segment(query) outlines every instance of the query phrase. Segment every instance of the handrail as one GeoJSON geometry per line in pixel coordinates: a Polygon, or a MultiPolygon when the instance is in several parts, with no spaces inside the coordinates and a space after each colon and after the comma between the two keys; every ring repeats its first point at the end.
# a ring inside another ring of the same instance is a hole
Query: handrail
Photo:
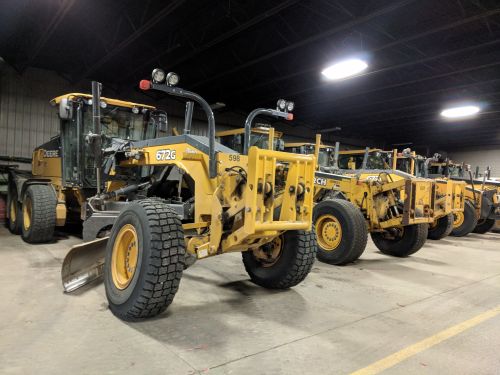
{"type": "Polygon", "coordinates": [[[176,87],[169,86],[166,84],[160,84],[152,82],[148,80],[144,80],[140,82],[140,89],[145,90],[152,89],[164,92],[170,95],[192,100],[198,103],[202,108],[207,116],[208,121],[209,155],[209,177],[214,179],[217,175],[217,167],[215,155],[215,121],[213,112],[209,104],[198,94],[176,87]]]}

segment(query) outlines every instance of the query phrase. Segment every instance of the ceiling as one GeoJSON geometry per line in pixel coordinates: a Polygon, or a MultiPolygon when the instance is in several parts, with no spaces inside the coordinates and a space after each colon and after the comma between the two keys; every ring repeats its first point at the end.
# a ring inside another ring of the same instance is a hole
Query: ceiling
{"type": "Polygon", "coordinates": [[[313,136],[315,132],[340,127],[334,134],[345,137],[373,139],[387,146],[407,143],[452,149],[467,146],[500,145],[500,3],[496,0],[406,0],[402,1],[296,0],[247,1],[243,0],[200,1],[128,0],[3,0],[0,16],[0,56],[22,73],[28,66],[54,70],[75,84],[83,79],[97,79],[123,89],[133,87],[155,67],[176,71],[181,77],[181,87],[200,93],[211,102],[222,102],[232,109],[246,112],[258,106],[273,106],[279,97],[296,101],[295,116],[313,136]],[[344,81],[327,82],[322,79],[321,70],[333,61],[360,54],[369,61],[369,67],[364,74],[344,81]],[[448,122],[441,120],[439,113],[448,103],[470,100],[481,103],[481,115],[471,120],[448,122]]]}

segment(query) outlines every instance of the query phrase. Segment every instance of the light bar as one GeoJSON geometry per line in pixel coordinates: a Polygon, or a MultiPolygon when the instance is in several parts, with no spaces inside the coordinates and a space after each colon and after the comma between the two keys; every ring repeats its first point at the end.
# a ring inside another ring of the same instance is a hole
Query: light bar
{"type": "Polygon", "coordinates": [[[481,109],[477,106],[473,105],[465,105],[467,106],[462,106],[449,108],[444,110],[441,112],[441,116],[446,117],[444,118],[456,119],[470,117],[476,115],[480,110],[481,109]]]}
{"type": "Polygon", "coordinates": [[[369,66],[365,61],[358,59],[347,59],[334,64],[326,68],[321,72],[327,79],[332,80],[338,80],[353,76],[358,74],[365,70],[369,66]]]}

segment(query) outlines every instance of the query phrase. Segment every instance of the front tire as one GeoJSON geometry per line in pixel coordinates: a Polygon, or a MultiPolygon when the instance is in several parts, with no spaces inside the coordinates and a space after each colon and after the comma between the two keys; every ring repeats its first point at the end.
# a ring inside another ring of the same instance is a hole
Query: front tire
{"type": "Polygon", "coordinates": [[[313,215],[313,221],[317,238],[317,258],[321,261],[336,265],[343,265],[354,261],[359,258],[366,248],[368,232],[364,216],[357,206],[346,200],[334,199],[332,200],[325,200],[315,205],[313,215]]]}
{"type": "Polygon", "coordinates": [[[435,226],[429,225],[428,234],[428,239],[439,240],[449,235],[453,229],[454,218],[453,214],[449,214],[436,220],[435,226]]]}
{"type": "Polygon", "coordinates": [[[129,204],[120,214],[113,225],[107,247],[104,269],[104,283],[109,306],[113,314],[123,320],[130,321],[136,321],[155,316],[163,312],[171,303],[178,289],[184,267],[185,257],[185,245],[182,224],[177,215],[166,203],[158,199],[144,199],[129,204]]]}
{"type": "Polygon", "coordinates": [[[465,236],[472,232],[476,226],[478,220],[476,215],[476,211],[472,203],[468,200],[466,200],[464,206],[464,212],[458,212],[454,214],[454,220],[453,229],[451,233],[452,236],[459,237],[465,236]]]}
{"type": "Polygon", "coordinates": [[[21,205],[18,200],[17,188],[13,187],[9,190],[7,200],[7,209],[9,214],[8,219],[8,227],[10,232],[17,235],[21,234],[22,229],[21,224],[22,226],[22,212],[21,205]]]}
{"type": "Polygon", "coordinates": [[[372,239],[377,248],[384,254],[399,257],[406,257],[419,251],[425,243],[428,233],[428,224],[415,224],[402,227],[402,229],[392,228],[394,235],[393,237],[388,237],[386,233],[375,232],[371,234],[372,239]]]}
{"type": "Polygon", "coordinates": [[[484,234],[490,231],[495,225],[495,220],[493,219],[486,219],[482,221],[483,222],[477,224],[473,231],[473,233],[484,234]]]}
{"type": "Polygon", "coordinates": [[[243,264],[252,281],[256,284],[263,287],[271,289],[286,289],[295,286],[305,279],[311,269],[316,257],[316,237],[314,231],[287,231],[270,243],[263,246],[256,250],[247,250],[242,253],[243,264]]]}
{"type": "Polygon", "coordinates": [[[47,185],[30,185],[26,190],[23,198],[22,211],[22,236],[23,240],[29,243],[40,243],[52,241],[56,222],[56,211],[57,199],[54,191],[52,187],[47,185]]]}

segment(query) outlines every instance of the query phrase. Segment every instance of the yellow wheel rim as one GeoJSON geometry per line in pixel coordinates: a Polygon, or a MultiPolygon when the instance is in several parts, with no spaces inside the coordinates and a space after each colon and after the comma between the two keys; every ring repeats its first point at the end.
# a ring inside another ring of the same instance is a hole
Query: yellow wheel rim
{"type": "Polygon", "coordinates": [[[321,216],[316,220],[315,227],[318,242],[320,246],[323,250],[329,251],[333,251],[337,249],[341,242],[342,238],[342,228],[340,223],[337,218],[332,215],[327,214],[321,216]]]}
{"type": "Polygon", "coordinates": [[[277,262],[280,257],[282,253],[283,247],[283,241],[280,235],[279,237],[274,238],[272,242],[264,246],[262,246],[254,250],[254,255],[261,263],[264,268],[271,267],[277,262]]]}
{"type": "Polygon", "coordinates": [[[457,212],[453,214],[454,216],[454,220],[453,227],[456,228],[461,226],[464,222],[464,213],[462,212],[457,212]]]}
{"type": "Polygon", "coordinates": [[[30,229],[31,225],[32,209],[32,202],[31,198],[27,195],[24,199],[23,204],[22,211],[23,209],[23,226],[26,231],[30,229]]]}
{"type": "Polygon", "coordinates": [[[12,199],[10,203],[10,215],[9,215],[11,223],[12,222],[16,222],[17,208],[16,200],[12,199]]]}
{"type": "Polygon", "coordinates": [[[122,290],[128,287],[134,275],[136,270],[139,252],[138,247],[138,238],[137,233],[133,225],[127,224],[121,228],[116,237],[113,246],[111,262],[111,271],[113,282],[116,288],[122,290]]]}

